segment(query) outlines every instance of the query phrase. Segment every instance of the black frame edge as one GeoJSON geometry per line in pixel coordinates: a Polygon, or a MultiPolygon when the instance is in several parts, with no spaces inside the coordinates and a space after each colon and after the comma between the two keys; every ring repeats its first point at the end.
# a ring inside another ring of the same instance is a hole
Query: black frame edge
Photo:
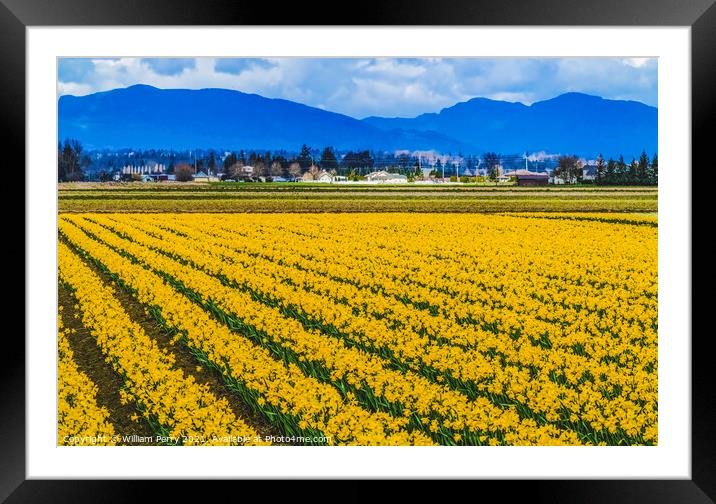
{"type": "MultiPolygon", "coordinates": [[[[352,24],[461,25],[680,25],[692,27],[692,166],[710,166],[712,160],[710,130],[716,116],[716,10],[715,0],[647,0],[594,2],[559,0],[489,2],[485,0],[461,0],[442,6],[423,0],[412,2],[402,0],[362,9],[367,12],[348,18],[352,24]]],[[[159,0],[142,4],[131,1],[105,2],[86,0],[0,0],[0,52],[6,67],[0,74],[0,105],[6,125],[3,143],[9,146],[25,145],[25,28],[29,25],[174,25],[249,24],[270,20],[274,24],[342,24],[328,14],[314,15],[300,3],[279,14],[271,12],[272,5],[225,0],[207,0],[202,5],[193,0],[159,0]]],[[[716,502],[716,422],[716,396],[711,385],[713,376],[708,332],[701,335],[692,332],[692,480],[545,481],[479,482],[482,491],[491,488],[512,500],[521,497],[548,502],[651,502],[705,503],[716,502]]],[[[135,499],[145,491],[149,482],[91,480],[82,482],[25,480],[25,341],[10,341],[5,351],[14,357],[0,366],[0,389],[4,405],[0,420],[0,502],[10,495],[6,502],[92,502],[101,494],[103,501],[118,502],[135,499]]],[[[182,482],[165,485],[166,497],[185,496],[196,486],[182,482]]],[[[348,493],[352,500],[374,498],[374,493],[353,482],[348,493]]],[[[25,166],[25,151],[14,149],[13,166],[25,166]]],[[[696,191],[708,188],[693,184],[692,202],[706,200],[696,198],[696,191]]],[[[692,296],[693,306],[705,308],[696,296],[692,296]]],[[[422,485],[416,484],[414,488],[423,494],[422,485]]],[[[279,488],[272,484],[272,493],[279,488]]]]}
{"type": "Polygon", "coordinates": [[[330,4],[289,2],[282,4],[280,10],[272,3],[246,0],[187,0],[139,2],[128,0],[108,1],[84,0],[2,0],[25,25],[294,25],[527,25],[607,25],[630,26],[671,25],[690,26],[712,4],[714,0],[601,0],[597,2],[566,0],[504,0],[499,2],[483,0],[455,0],[438,4],[425,0],[365,0],[339,16],[330,4]]]}
{"type": "MultiPolygon", "coordinates": [[[[25,478],[25,339],[10,337],[17,332],[8,330],[6,341],[8,345],[5,351],[6,359],[0,369],[0,395],[3,405],[3,410],[0,416],[0,443],[3,455],[0,459],[0,501],[10,494],[25,478]]],[[[2,143],[9,157],[7,166],[21,168],[24,175],[25,156],[25,25],[0,2],[0,60],[6,66],[0,74],[0,107],[4,133],[2,143]]],[[[19,202],[14,201],[7,204],[5,211],[14,214],[18,211],[19,202]]],[[[24,238],[15,245],[22,248],[23,262],[25,255],[25,243],[24,238]]],[[[22,220],[16,219],[14,223],[17,227],[25,227],[25,214],[22,220]]],[[[21,183],[20,194],[25,194],[25,180],[23,176],[21,183]]],[[[23,286],[22,297],[25,302],[25,291],[23,286]]],[[[18,235],[24,235],[20,229],[18,235]]]]}
{"type": "MultiPolygon", "coordinates": [[[[695,167],[705,169],[713,163],[712,154],[714,119],[716,115],[716,14],[715,3],[692,25],[692,169],[692,238],[695,230],[708,225],[704,223],[698,224],[696,217],[705,214],[696,211],[695,201],[705,205],[709,198],[708,187],[693,183],[696,172],[695,167]],[[697,197],[697,191],[702,191],[701,197],[697,197]]],[[[693,323],[693,314],[709,314],[704,298],[698,295],[692,284],[692,480],[716,502],[716,395],[713,388],[714,376],[710,348],[709,330],[698,329],[693,323]]],[[[695,263],[692,263],[692,283],[695,263]]],[[[696,258],[692,252],[692,262],[696,258]]]]}

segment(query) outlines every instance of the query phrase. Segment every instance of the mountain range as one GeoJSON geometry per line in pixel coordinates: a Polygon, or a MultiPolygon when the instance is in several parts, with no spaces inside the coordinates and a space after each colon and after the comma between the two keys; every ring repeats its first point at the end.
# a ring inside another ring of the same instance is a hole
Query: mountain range
{"type": "Polygon", "coordinates": [[[443,109],[437,113],[425,113],[413,118],[368,117],[362,120],[283,99],[273,99],[228,89],[160,89],[144,84],[82,96],[62,95],[58,103],[58,131],[60,139],[73,138],[80,140],[86,148],[171,148],[175,149],[214,148],[297,151],[303,143],[315,147],[332,146],[340,150],[433,150],[444,153],[482,153],[489,150],[504,153],[538,152],[567,153],[590,157],[600,153],[606,156],[637,156],[643,150],[653,154],[657,149],[657,109],[635,101],[611,100],[580,93],[568,93],[529,105],[484,98],[474,98],[443,109]]]}

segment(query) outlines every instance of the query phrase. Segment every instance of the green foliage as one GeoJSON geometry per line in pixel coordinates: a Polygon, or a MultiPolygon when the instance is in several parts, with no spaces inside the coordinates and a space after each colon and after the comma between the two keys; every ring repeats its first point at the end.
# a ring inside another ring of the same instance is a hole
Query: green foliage
{"type": "Polygon", "coordinates": [[[327,171],[337,169],[338,167],[338,162],[333,151],[332,147],[326,147],[323,151],[321,156],[320,163],[321,168],[327,171]]]}
{"type": "Polygon", "coordinates": [[[577,156],[573,155],[560,156],[558,162],[558,166],[554,171],[554,176],[560,178],[569,184],[580,183],[583,177],[583,163],[577,156]]]}
{"type": "Polygon", "coordinates": [[[652,186],[658,184],[658,156],[655,154],[650,162],[647,154],[644,150],[638,160],[633,160],[628,166],[621,155],[618,161],[614,161],[611,157],[605,165],[600,155],[597,161],[597,175],[595,180],[595,184],[600,185],[613,186],[617,185],[630,186],[652,186]],[[600,159],[602,164],[600,170],[600,159]]]}
{"type": "Polygon", "coordinates": [[[58,144],[58,181],[79,181],[84,179],[83,167],[89,164],[88,158],[82,156],[83,148],[79,141],[72,139],[66,139],[63,144],[58,144]]]}

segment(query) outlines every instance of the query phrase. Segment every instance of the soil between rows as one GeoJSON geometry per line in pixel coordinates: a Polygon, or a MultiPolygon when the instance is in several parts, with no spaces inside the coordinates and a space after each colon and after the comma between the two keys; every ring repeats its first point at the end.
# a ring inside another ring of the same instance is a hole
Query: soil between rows
{"type": "MultiPolygon", "coordinates": [[[[105,361],[105,357],[91,333],[81,322],[81,317],[74,318],[81,313],[74,307],[77,302],[70,290],[58,283],[58,305],[63,307],[61,314],[65,327],[76,330],[66,335],[74,356],[74,361],[80,371],[87,375],[97,387],[96,402],[101,407],[105,407],[109,412],[109,420],[114,426],[116,434],[122,436],[152,436],[152,431],[150,427],[140,414],[140,421],[132,421],[131,416],[139,413],[131,404],[122,404],[119,392],[123,384],[123,378],[105,361]]],[[[130,441],[120,443],[130,445],[143,445],[144,443],[130,441]]]]}
{"type": "Polygon", "coordinates": [[[130,293],[121,288],[112,285],[112,279],[104,272],[83,257],[78,255],[87,266],[102,279],[105,284],[112,287],[115,297],[132,320],[141,326],[147,335],[156,342],[159,348],[171,354],[175,360],[175,368],[182,370],[185,376],[191,376],[200,384],[206,384],[213,395],[218,398],[225,398],[235,416],[241,419],[257,431],[260,436],[281,436],[281,434],[261,416],[253,411],[246,403],[226,386],[218,371],[202,366],[195,358],[189,349],[181,344],[172,342],[172,335],[160,327],[153,318],[130,293]]]}

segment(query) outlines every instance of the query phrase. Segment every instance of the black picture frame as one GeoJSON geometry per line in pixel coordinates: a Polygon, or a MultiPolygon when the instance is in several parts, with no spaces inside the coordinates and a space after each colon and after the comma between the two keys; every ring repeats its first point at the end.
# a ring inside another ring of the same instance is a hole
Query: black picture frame
{"type": "MultiPolygon", "coordinates": [[[[716,112],[716,0],[539,0],[521,1],[455,0],[448,4],[424,0],[408,0],[378,3],[367,1],[341,14],[337,7],[293,3],[279,7],[267,2],[234,0],[156,0],[141,2],[126,0],[0,0],[0,60],[5,67],[0,73],[0,109],[6,126],[3,143],[14,148],[6,150],[16,167],[25,166],[24,150],[16,148],[25,144],[25,29],[30,26],[119,25],[342,25],[349,21],[351,25],[480,25],[691,26],[692,110],[692,166],[710,166],[708,156],[712,149],[708,126],[713,125],[716,112]]],[[[480,481],[480,492],[494,490],[512,500],[563,502],[651,502],[705,503],[716,501],[716,414],[711,357],[709,350],[710,331],[699,333],[694,330],[692,340],[692,480],[480,481]]],[[[0,412],[0,498],[8,502],[98,502],[135,500],[147,491],[139,481],[53,481],[25,480],[25,347],[20,338],[8,332],[5,336],[0,388],[3,406],[0,412]]],[[[343,491],[342,500],[368,500],[374,493],[358,483],[351,483],[343,491]]],[[[201,486],[175,482],[162,488],[165,499],[201,486]]],[[[411,492],[424,492],[418,484],[406,488],[405,499],[411,499],[411,492]]],[[[271,484],[272,497],[276,497],[277,487],[271,484]]],[[[699,305],[695,296],[692,307],[699,305]]]]}

